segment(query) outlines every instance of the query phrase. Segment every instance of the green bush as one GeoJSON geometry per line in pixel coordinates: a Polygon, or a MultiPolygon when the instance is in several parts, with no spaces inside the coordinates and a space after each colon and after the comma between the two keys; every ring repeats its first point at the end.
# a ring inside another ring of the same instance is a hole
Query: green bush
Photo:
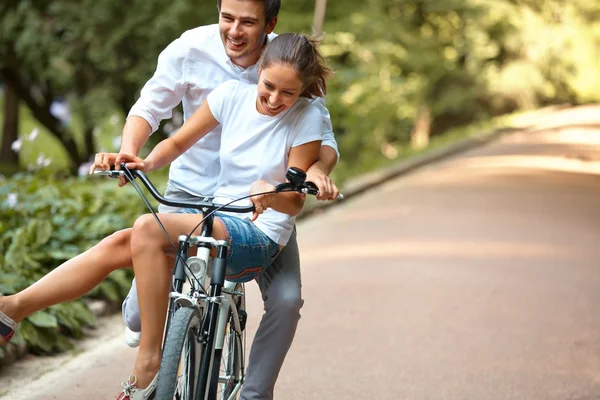
{"type": "MultiPolygon", "coordinates": [[[[135,218],[146,210],[132,188],[119,189],[113,180],[75,178],[66,180],[46,179],[30,175],[18,174],[0,184],[0,293],[6,295],[21,291],[65,261],[81,253],[115,231],[130,226],[135,218]]],[[[25,340],[33,353],[47,353],[66,350],[72,346],[68,338],[79,338],[83,336],[82,327],[95,325],[94,317],[83,301],[78,300],[51,307],[33,314],[23,321],[14,339],[17,343],[25,340]]],[[[133,270],[121,270],[114,273],[86,296],[118,301],[125,296],[130,286],[133,270]]],[[[0,358],[4,355],[0,348],[0,358]]]]}

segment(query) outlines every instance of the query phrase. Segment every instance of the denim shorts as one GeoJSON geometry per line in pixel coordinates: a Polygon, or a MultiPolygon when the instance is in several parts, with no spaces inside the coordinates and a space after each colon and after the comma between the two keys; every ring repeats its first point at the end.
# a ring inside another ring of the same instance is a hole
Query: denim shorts
{"type": "MultiPolygon", "coordinates": [[[[243,218],[219,212],[215,212],[215,218],[220,220],[225,226],[227,233],[227,239],[230,243],[227,255],[227,260],[226,279],[235,282],[247,282],[255,278],[260,272],[271,264],[278,254],[280,246],[259,229],[256,226],[249,218],[243,218]]],[[[183,209],[179,213],[190,214],[200,214],[201,211],[194,209],[183,209]]]]}

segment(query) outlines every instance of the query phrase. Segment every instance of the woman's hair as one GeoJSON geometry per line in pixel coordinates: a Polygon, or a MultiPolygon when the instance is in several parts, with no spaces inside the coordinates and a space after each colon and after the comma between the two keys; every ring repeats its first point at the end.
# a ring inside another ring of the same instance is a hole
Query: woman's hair
{"type": "Polygon", "coordinates": [[[317,45],[323,37],[309,37],[305,35],[293,33],[285,33],[276,37],[268,44],[261,57],[259,64],[260,68],[264,69],[275,63],[288,65],[296,69],[303,84],[303,90],[300,96],[311,98],[324,96],[327,90],[326,81],[332,74],[331,69],[327,66],[321,53],[317,48],[317,45]]]}

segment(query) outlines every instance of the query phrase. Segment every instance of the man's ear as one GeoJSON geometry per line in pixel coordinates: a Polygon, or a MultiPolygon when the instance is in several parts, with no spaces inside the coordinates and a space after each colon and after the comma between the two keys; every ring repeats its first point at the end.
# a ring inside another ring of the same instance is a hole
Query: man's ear
{"type": "Polygon", "coordinates": [[[279,17],[275,16],[267,23],[265,29],[265,33],[268,34],[272,33],[277,23],[278,18],[279,17]]]}

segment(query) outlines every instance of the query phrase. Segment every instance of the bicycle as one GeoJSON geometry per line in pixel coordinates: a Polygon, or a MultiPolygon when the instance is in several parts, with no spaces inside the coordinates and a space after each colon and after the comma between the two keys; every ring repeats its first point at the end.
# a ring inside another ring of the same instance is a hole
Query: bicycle
{"type": "MultiPolygon", "coordinates": [[[[199,399],[206,400],[235,400],[244,382],[245,327],[247,316],[245,309],[245,283],[226,281],[226,258],[229,241],[211,238],[215,210],[243,213],[254,211],[254,206],[233,206],[229,204],[251,196],[235,200],[223,205],[205,201],[197,202],[175,201],[163,198],[143,172],[126,168],[124,163],[119,171],[96,171],[95,175],[105,175],[116,178],[123,175],[134,187],[158,220],[148,201],[134,181],[137,177],[158,202],[169,206],[201,210],[204,216],[201,234],[197,236],[185,235],[178,236],[172,290],[170,294],[161,365],[159,371],[157,387],[154,398],[158,400],[172,399],[183,400],[199,399]],[[188,256],[190,247],[197,247],[197,256],[188,256]],[[187,278],[190,288],[187,294],[182,293],[187,278]],[[212,248],[216,248],[217,256],[211,259],[210,254],[212,248]],[[205,290],[207,283],[209,290],[205,290]]],[[[305,182],[306,174],[300,169],[290,168],[285,175],[289,182],[278,185],[275,192],[293,191],[314,195],[318,194],[317,186],[310,182],[305,182]]]]}

